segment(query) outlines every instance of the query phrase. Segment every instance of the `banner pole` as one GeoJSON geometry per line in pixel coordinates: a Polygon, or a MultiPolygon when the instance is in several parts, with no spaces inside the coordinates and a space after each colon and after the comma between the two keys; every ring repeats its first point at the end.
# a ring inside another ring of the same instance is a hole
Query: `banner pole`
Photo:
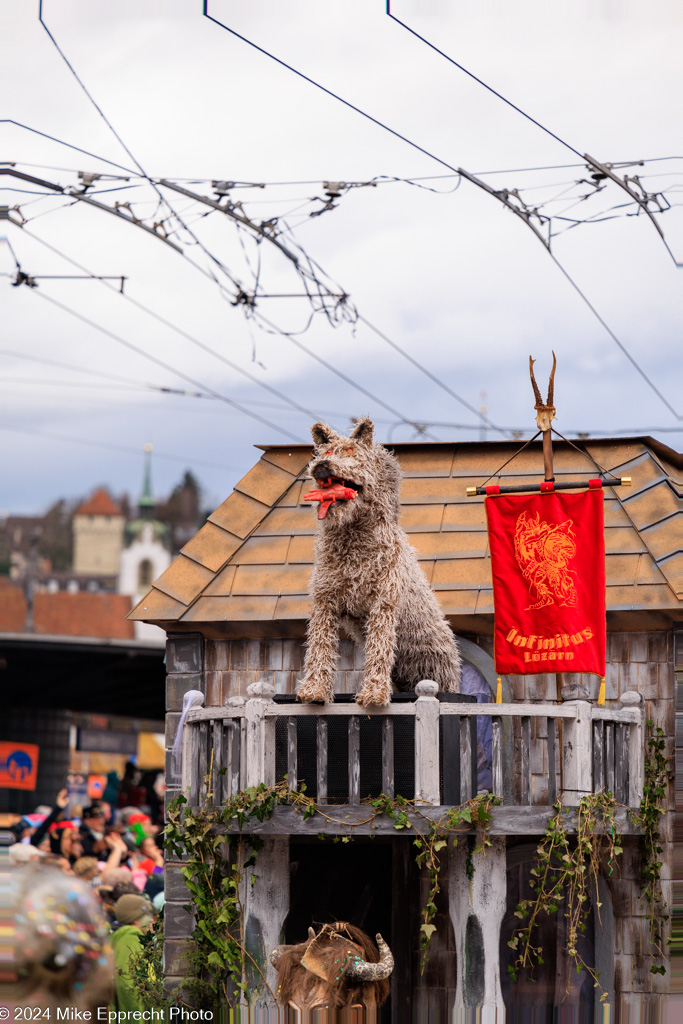
{"type": "MultiPolygon", "coordinates": [[[[549,482],[554,482],[554,474],[552,436],[552,422],[555,417],[554,396],[554,379],[556,367],[556,357],[553,351],[553,364],[550,376],[547,397],[544,403],[535,379],[533,369],[534,360],[529,356],[530,379],[536,401],[535,405],[537,426],[542,432],[542,446],[544,462],[544,481],[549,482]]],[[[564,673],[556,673],[556,699],[559,700],[564,683],[564,673]]]]}

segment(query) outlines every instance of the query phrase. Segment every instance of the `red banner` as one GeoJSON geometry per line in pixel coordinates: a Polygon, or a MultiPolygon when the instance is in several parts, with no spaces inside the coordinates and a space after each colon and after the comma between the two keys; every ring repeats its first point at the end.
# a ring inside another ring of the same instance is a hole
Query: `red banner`
{"type": "Polygon", "coordinates": [[[536,495],[506,495],[488,496],[485,501],[492,566],[495,619],[495,665],[498,673],[531,674],[550,672],[587,672],[604,676],[606,633],[605,604],[605,570],[602,489],[577,494],[562,494],[550,491],[536,495]]]}

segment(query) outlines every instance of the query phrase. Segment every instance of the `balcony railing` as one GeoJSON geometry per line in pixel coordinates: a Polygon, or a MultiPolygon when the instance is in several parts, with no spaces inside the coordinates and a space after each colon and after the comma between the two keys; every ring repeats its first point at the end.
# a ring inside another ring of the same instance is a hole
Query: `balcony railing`
{"type": "Polygon", "coordinates": [[[465,802],[477,793],[477,774],[485,771],[489,789],[510,808],[550,807],[560,797],[565,805],[577,805],[582,796],[605,789],[622,805],[638,808],[642,794],[644,763],[643,711],[641,704],[613,709],[578,700],[557,704],[499,704],[447,703],[436,700],[437,684],[425,680],[416,687],[417,700],[367,710],[354,703],[323,705],[275,703],[273,687],[263,682],[250,685],[247,698],[231,698],[224,707],[196,708],[188,714],[183,741],[182,787],[192,806],[201,802],[207,774],[212,768],[213,800],[221,805],[239,790],[262,782],[271,786],[286,776],[293,790],[305,779],[307,791],[319,805],[342,804],[355,809],[368,796],[401,794],[421,805],[449,806],[465,802]],[[479,736],[486,735],[486,744],[478,743],[476,723],[491,719],[490,733],[480,726],[479,736]]]}

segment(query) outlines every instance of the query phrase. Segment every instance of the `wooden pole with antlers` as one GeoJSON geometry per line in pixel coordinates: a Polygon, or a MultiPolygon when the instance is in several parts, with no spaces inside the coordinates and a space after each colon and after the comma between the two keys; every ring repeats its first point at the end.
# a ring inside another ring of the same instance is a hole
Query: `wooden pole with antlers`
{"type": "Polygon", "coordinates": [[[546,402],[544,404],[534,376],[533,367],[535,361],[530,355],[529,363],[531,383],[536,401],[535,404],[537,425],[542,434],[545,480],[554,481],[552,438],[551,426],[556,412],[554,405],[554,377],[556,369],[556,358],[553,350],[553,364],[549,380],[548,390],[546,402]]]}
{"type": "MultiPolygon", "coordinates": [[[[544,404],[534,376],[533,367],[535,361],[530,355],[529,360],[530,377],[535,399],[536,418],[537,426],[542,432],[542,438],[544,465],[544,481],[554,481],[553,453],[552,442],[552,422],[555,417],[556,410],[554,406],[554,379],[556,368],[556,357],[553,350],[553,364],[549,380],[546,402],[544,404]]],[[[564,682],[564,673],[556,673],[556,693],[559,700],[564,682]]]]}

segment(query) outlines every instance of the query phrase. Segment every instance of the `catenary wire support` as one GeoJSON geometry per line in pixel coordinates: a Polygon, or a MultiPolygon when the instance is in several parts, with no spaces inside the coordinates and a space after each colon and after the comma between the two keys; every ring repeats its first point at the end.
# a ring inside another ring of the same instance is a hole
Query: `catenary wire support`
{"type": "Polygon", "coordinates": [[[601,164],[587,153],[583,155],[591,168],[600,175],[604,175],[624,190],[653,223],[676,267],[683,267],[683,261],[677,261],[665,238],[664,232],[650,207],[649,203],[655,203],[659,212],[665,212],[670,206],[666,200],[667,206],[662,206],[660,196],[656,193],[647,193],[638,176],[631,176],[625,175],[623,179],[613,172],[612,164],[601,164]],[[640,190],[640,195],[636,190],[631,183],[635,184],[640,190]]]}
{"type": "Polygon", "coordinates": [[[546,249],[550,252],[550,235],[547,241],[531,220],[533,216],[537,217],[541,224],[545,221],[550,225],[550,219],[542,217],[535,209],[531,209],[526,206],[516,190],[496,190],[462,168],[458,168],[458,173],[469,181],[495,198],[515,214],[530,228],[546,249]],[[522,206],[515,205],[511,197],[517,200],[522,206]]]}

